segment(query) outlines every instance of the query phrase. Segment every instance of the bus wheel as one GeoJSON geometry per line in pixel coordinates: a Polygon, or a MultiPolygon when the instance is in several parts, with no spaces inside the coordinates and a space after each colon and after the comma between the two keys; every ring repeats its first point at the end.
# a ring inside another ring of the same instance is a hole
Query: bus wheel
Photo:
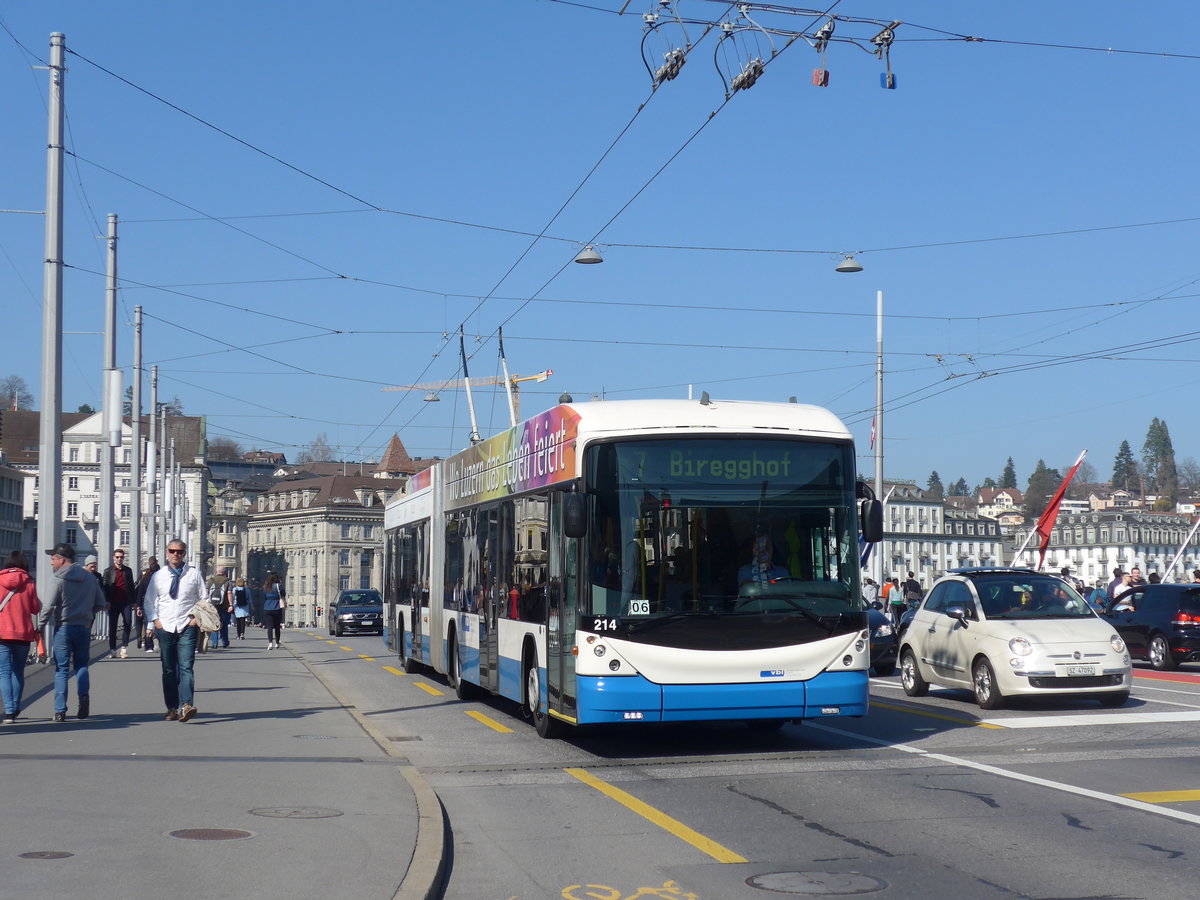
{"type": "MultiPolygon", "coordinates": [[[[416,660],[404,650],[406,641],[403,625],[403,617],[398,620],[399,627],[398,631],[403,671],[407,674],[414,674],[420,669],[420,663],[416,660]]],[[[416,639],[415,633],[411,639],[414,643],[416,639]]]]}
{"type": "Polygon", "coordinates": [[[541,709],[540,700],[541,696],[540,671],[537,665],[536,656],[530,660],[526,678],[525,709],[533,721],[537,733],[540,737],[548,739],[558,737],[561,733],[562,727],[553,717],[541,709]]]}
{"type": "Polygon", "coordinates": [[[452,639],[450,647],[451,657],[448,667],[448,678],[455,690],[456,697],[460,700],[465,701],[477,697],[477,690],[476,686],[465,680],[462,675],[461,658],[456,636],[452,639]]]}

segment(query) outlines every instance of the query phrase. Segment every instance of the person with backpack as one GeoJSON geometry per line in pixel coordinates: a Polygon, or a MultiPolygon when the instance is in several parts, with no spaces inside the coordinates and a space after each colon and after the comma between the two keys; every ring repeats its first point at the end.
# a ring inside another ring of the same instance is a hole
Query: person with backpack
{"type": "Polygon", "coordinates": [[[244,640],[246,627],[251,617],[252,609],[250,591],[246,586],[244,578],[237,578],[231,593],[232,601],[232,613],[234,618],[237,640],[244,640]]]}
{"type": "Polygon", "coordinates": [[[25,554],[19,550],[13,550],[8,555],[0,572],[0,691],[4,706],[3,724],[14,724],[21,710],[25,678],[24,672],[31,645],[38,637],[33,618],[42,608],[29,568],[25,554]]]}
{"type": "Polygon", "coordinates": [[[225,567],[219,567],[214,575],[209,577],[206,584],[207,598],[219,614],[220,628],[209,635],[208,649],[229,648],[229,624],[231,616],[227,594],[230,583],[225,567]]]}
{"type": "Polygon", "coordinates": [[[924,593],[923,589],[917,580],[913,571],[909,571],[908,576],[902,586],[902,595],[904,605],[914,605],[920,602],[923,597],[924,593]]]}

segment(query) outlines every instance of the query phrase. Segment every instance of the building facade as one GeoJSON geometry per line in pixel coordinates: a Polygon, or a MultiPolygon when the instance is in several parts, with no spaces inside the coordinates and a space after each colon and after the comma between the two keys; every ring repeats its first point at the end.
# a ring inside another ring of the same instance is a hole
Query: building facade
{"type": "MultiPolygon", "coordinates": [[[[23,549],[24,511],[23,496],[25,476],[18,470],[0,462],[0,558],[6,557],[11,551],[23,549]]],[[[35,561],[26,553],[32,568],[35,561]]]]}

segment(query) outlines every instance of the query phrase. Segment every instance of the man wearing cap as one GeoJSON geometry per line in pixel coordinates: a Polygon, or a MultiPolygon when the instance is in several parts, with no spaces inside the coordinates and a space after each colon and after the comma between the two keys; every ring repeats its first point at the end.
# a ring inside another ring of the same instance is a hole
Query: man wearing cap
{"type": "Polygon", "coordinates": [[[60,543],[45,551],[49,555],[54,574],[48,599],[39,618],[39,627],[43,629],[52,619],[56,627],[53,645],[55,668],[55,708],[53,721],[60,724],[66,720],[68,689],[72,664],[77,676],[79,697],[78,718],[85,719],[90,713],[90,698],[89,661],[92,623],[97,614],[105,609],[105,599],[99,580],[75,563],[75,550],[70,544],[60,543]]]}
{"type": "Polygon", "coordinates": [[[205,593],[204,581],[197,569],[186,564],[186,544],[177,538],[168,542],[166,549],[167,565],[155,572],[147,591],[147,616],[152,622],[160,649],[163,691],[167,710],[164,720],[187,722],[195,715],[193,668],[200,632],[193,609],[205,593]]]}

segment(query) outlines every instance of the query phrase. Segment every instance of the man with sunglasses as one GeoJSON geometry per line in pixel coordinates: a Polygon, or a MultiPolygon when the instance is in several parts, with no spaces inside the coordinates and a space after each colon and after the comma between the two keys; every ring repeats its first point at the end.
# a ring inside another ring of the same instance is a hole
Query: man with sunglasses
{"type": "Polygon", "coordinates": [[[164,699],[167,710],[164,720],[186,722],[195,716],[193,667],[200,631],[192,609],[204,595],[204,581],[198,570],[186,564],[186,545],[180,539],[172,539],[166,547],[166,565],[155,573],[147,590],[147,613],[151,619],[160,650],[164,699]]]}

